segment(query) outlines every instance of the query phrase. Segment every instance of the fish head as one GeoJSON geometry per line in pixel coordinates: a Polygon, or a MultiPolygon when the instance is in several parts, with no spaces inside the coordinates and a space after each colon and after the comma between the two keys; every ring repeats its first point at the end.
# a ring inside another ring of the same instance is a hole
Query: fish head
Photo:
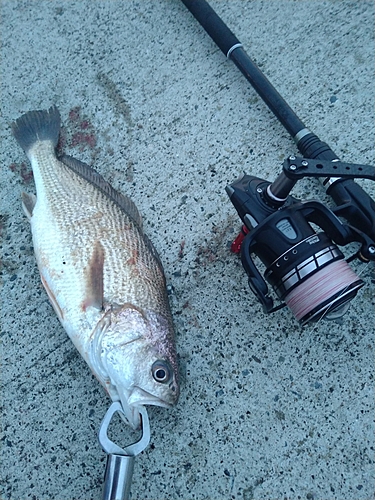
{"type": "Polygon", "coordinates": [[[176,354],[173,337],[173,328],[170,320],[165,318],[154,312],[145,312],[139,308],[129,304],[114,308],[105,315],[106,319],[101,327],[97,328],[95,334],[96,339],[91,362],[95,372],[106,388],[113,401],[121,401],[124,414],[133,428],[140,428],[140,413],[138,408],[143,405],[154,405],[169,408],[176,404],[179,396],[179,390],[176,354]]]}

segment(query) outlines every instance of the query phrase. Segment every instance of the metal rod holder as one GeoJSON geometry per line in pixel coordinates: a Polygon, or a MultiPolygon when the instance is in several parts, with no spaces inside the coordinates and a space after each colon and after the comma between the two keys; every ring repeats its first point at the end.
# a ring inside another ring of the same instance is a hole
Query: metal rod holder
{"type": "Polygon", "coordinates": [[[138,409],[141,415],[141,425],[142,435],[139,440],[130,445],[123,448],[119,446],[109,439],[107,434],[108,428],[114,414],[117,412],[125,416],[120,402],[114,402],[108,410],[103,420],[99,433],[99,441],[103,449],[107,454],[107,460],[104,481],[102,500],[128,500],[129,498],[134,467],[135,457],[143,451],[149,443],[150,439],[150,431],[148,415],[145,407],[141,406],[138,409]]]}
{"type": "Polygon", "coordinates": [[[108,454],[107,459],[104,481],[103,493],[102,500],[125,500],[129,498],[130,490],[134,467],[135,457],[122,455],[108,454]]]}

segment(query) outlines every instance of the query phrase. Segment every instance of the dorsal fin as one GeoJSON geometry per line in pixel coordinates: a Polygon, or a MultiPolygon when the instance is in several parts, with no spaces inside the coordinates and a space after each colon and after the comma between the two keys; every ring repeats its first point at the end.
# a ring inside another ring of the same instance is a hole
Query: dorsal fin
{"type": "Polygon", "coordinates": [[[146,245],[155,259],[159,267],[165,281],[163,264],[162,263],[159,255],[156,249],[151,241],[147,235],[148,234],[144,234],[144,240],[146,244],[146,245]]]}
{"type": "Polygon", "coordinates": [[[142,229],[142,218],[134,202],[128,197],[115,190],[103,177],[87,164],[67,155],[64,155],[58,159],[65,164],[69,168],[99,189],[110,199],[118,205],[121,209],[125,211],[132,220],[142,229]]]}

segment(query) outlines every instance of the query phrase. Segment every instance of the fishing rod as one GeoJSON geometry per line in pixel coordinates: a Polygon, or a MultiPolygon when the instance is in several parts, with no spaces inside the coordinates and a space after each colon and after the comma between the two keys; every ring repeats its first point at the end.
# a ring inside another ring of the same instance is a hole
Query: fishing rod
{"type": "Polygon", "coordinates": [[[330,147],[315,134],[309,130],[248,55],[239,40],[205,0],[181,0],[221,50],[227,58],[231,59],[292,137],[302,157],[292,155],[284,161],[282,171],[273,182],[250,175],[245,174],[225,188],[227,193],[243,223],[242,230],[232,245],[232,251],[241,253],[242,264],[248,276],[250,288],[268,314],[287,305],[301,325],[323,318],[336,319],[346,313],[350,303],[364,283],[347,264],[356,257],[363,262],[375,261],[375,202],[353,179],[360,178],[375,180],[375,170],[372,166],[342,162],[330,147]],[[331,209],[316,200],[303,201],[289,195],[297,181],[306,177],[316,177],[321,179],[327,194],[331,196],[336,206],[331,209]],[[337,245],[343,246],[353,242],[360,242],[360,249],[347,261],[337,245]],[[253,260],[252,254],[257,255],[266,268],[263,279],[253,260]],[[275,307],[266,282],[271,285],[281,303],[275,307]],[[322,231],[316,232],[310,223],[319,227],[322,231]]]}

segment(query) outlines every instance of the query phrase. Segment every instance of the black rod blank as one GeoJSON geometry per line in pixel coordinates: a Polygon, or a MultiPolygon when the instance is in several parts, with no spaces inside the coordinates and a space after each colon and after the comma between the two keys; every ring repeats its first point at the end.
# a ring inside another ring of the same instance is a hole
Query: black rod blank
{"type": "Polygon", "coordinates": [[[241,43],[208,3],[204,0],[181,0],[184,4],[226,56],[232,60],[252,86],[296,142],[298,148],[305,157],[312,158],[318,158],[328,160],[332,160],[338,157],[326,143],[322,142],[317,136],[309,131],[301,120],[277,91],[263,73],[251,59],[243,48],[241,43]]]}
{"type": "Polygon", "coordinates": [[[287,130],[293,138],[302,130],[306,128],[304,124],[272,85],[270,82],[250,58],[242,47],[242,44],[212,8],[205,0],[181,0],[225,55],[233,61],[260,96],[287,130]]]}

